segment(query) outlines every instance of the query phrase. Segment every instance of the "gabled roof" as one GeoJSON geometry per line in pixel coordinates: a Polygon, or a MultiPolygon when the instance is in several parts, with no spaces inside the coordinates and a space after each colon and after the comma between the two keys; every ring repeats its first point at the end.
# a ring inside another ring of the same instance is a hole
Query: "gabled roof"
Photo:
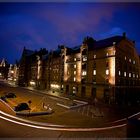
{"type": "Polygon", "coordinates": [[[27,49],[24,49],[23,53],[25,56],[29,56],[34,54],[35,52],[31,50],[27,49]]]}
{"type": "Polygon", "coordinates": [[[61,49],[59,48],[49,53],[53,55],[53,58],[58,57],[59,57],[61,53],[61,49]]]}
{"type": "Polygon", "coordinates": [[[80,52],[80,49],[81,45],[77,45],[79,46],[76,46],[72,48],[67,48],[67,55],[78,53],[80,52]]]}
{"type": "Polygon", "coordinates": [[[115,36],[105,39],[97,41],[96,40],[94,45],[95,49],[106,48],[106,47],[113,46],[113,43],[117,44],[125,38],[122,36],[115,36]]]}

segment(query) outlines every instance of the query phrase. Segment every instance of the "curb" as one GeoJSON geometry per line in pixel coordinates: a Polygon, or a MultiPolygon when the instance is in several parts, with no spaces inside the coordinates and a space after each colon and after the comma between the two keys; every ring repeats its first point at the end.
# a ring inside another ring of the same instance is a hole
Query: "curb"
{"type": "Polygon", "coordinates": [[[22,112],[16,112],[16,115],[23,116],[33,116],[44,115],[48,115],[53,113],[55,111],[50,111],[52,112],[28,112],[30,113],[22,112]]]}

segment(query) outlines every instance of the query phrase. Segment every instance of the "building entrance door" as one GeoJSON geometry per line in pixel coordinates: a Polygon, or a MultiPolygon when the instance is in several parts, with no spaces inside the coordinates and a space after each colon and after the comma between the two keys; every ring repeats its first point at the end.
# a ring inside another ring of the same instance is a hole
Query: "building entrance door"
{"type": "Polygon", "coordinates": [[[92,88],[91,97],[94,99],[96,96],[96,88],[92,88]]]}
{"type": "Polygon", "coordinates": [[[109,103],[109,89],[104,89],[104,97],[105,103],[109,103]]]}
{"type": "Polygon", "coordinates": [[[85,95],[86,87],[84,86],[82,86],[81,92],[81,96],[84,97],[85,97],[85,95]]]}
{"type": "Polygon", "coordinates": [[[69,94],[69,85],[66,85],[66,94],[69,94]]]}

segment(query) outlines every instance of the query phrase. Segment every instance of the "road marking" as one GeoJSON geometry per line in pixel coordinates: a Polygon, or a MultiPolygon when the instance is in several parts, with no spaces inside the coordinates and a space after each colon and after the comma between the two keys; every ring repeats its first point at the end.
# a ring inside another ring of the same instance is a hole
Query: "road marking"
{"type": "Polygon", "coordinates": [[[0,111],[0,113],[8,117],[21,121],[28,123],[37,124],[38,125],[51,126],[64,127],[66,125],[57,125],[46,123],[37,122],[33,121],[26,120],[12,115],[6,113],[2,111],[0,111]]]}
{"type": "Polygon", "coordinates": [[[25,124],[27,123],[20,122],[13,120],[12,120],[8,118],[6,118],[2,116],[0,116],[0,118],[8,121],[11,122],[21,125],[30,127],[40,129],[50,130],[61,131],[77,131],[75,132],[80,131],[99,131],[112,129],[116,128],[120,128],[126,126],[126,124],[119,125],[115,126],[108,127],[98,128],[65,128],[51,127],[38,126],[30,124],[25,124]]]}

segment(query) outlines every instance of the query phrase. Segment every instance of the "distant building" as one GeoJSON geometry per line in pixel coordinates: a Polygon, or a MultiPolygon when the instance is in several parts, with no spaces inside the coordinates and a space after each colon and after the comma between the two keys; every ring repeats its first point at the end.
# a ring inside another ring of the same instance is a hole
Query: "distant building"
{"type": "Polygon", "coordinates": [[[19,84],[24,83],[28,86],[32,85],[37,88],[60,92],[69,95],[74,95],[86,99],[93,101],[96,98],[103,101],[107,103],[111,103],[126,104],[135,103],[137,100],[140,101],[139,90],[140,92],[140,60],[135,48],[135,42],[128,39],[124,33],[122,36],[115,36],[101,40],[97,41],[90,37],[86,37],[81,45],[71,48],[60,46],[55,50],[48,53],[42,53],[38,51],[35,52],[24,49],[22,57],[20,62],[19,75],[19,84]]]}
{"type": "Polygon", "coordinates": [[[6,79],[7,81],[8,75],[9,65],[7,61],[4,59],[3,58],[0,62],[0,78],[2,79],[6,79]]]}
{"type": "Polygon", "coordinates": [[[10,65],[8,73],[8,80],[11,81],[13,81],[16,85],[18,80],[19,74],[19,67],[18,63],[12,65],[11,63],[10,65]]]}
{"type": "Polygon", "coordinates": [[[46,55],[48,53],[46,49],[40,49],[40,51],[35,51],[29,50],[24,47],[24,48],[21,59],[19,63],[19,70],[18,85],[25,86],[30,86],[35,88],[42,89],[44,82],[42,83],[43,78],[44,78],[42,74],[43,74],[42,71],[42,67],[43,69],[42,63],[43,55],[46,55]]]}

